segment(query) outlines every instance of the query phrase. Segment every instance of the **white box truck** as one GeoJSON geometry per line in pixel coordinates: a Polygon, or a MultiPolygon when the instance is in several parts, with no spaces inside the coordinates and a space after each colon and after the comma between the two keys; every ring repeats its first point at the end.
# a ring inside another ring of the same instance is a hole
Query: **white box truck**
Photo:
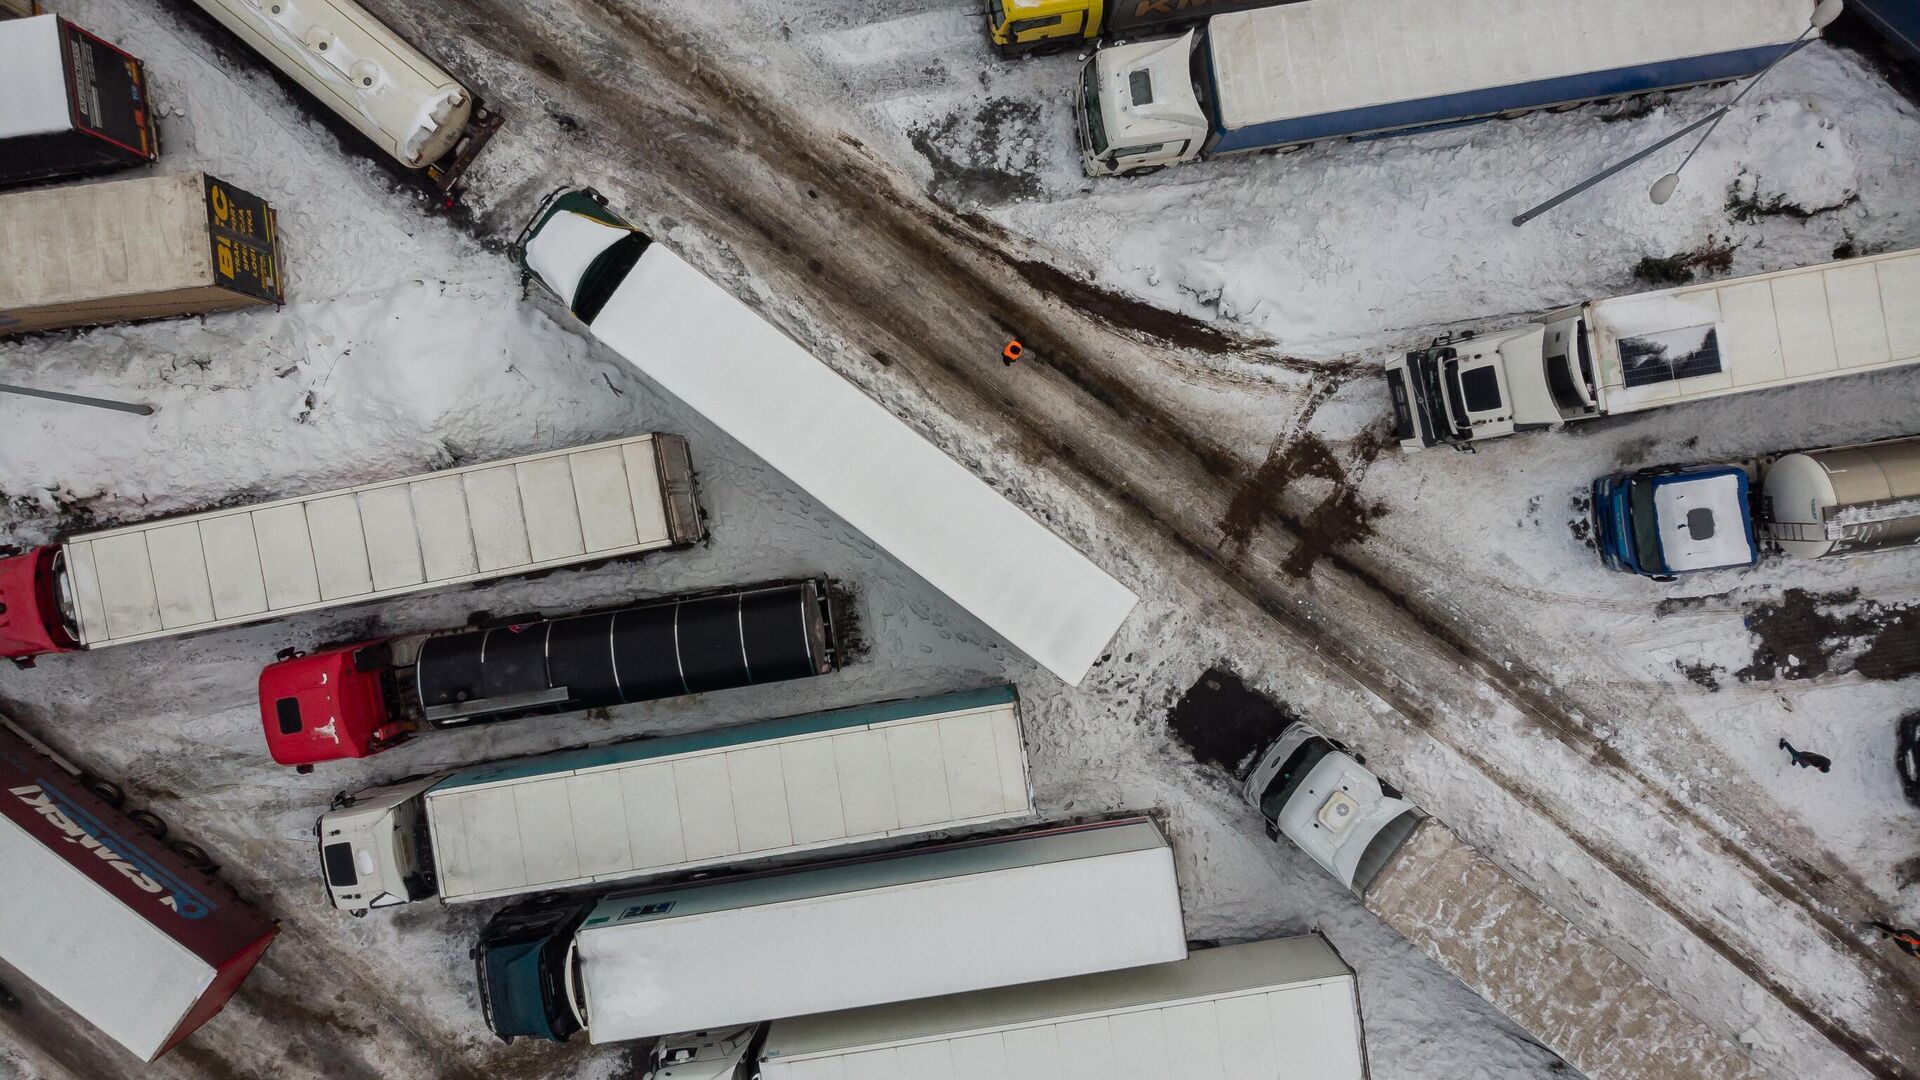
{"type": "Polygon", "coordinates": [[[147,830],[159,821],[146,811],[121,812],[119,786],[86,776],[0,717],[0,957],[139,1059],[152,1062],[214,1016],[242,984],[277,934],[275,922],[246,905],[206,869],[206,855],[188,842],[165,843],[147,830]]]}
{"type": "Polygon", "coordinates": [[[1187,956],[1172,850],[1154,823],[1138,817],[1049,828],[775,872],[606,895],[527,902],[501,911],[485,927],[474,953],[487,1022],[500,1037],[535,1036],[561,1041],[583,1029],[594,1044],[749,1024],[767,1017],[796,1016],[1168,962],[1187,956]]]}
{"type": "Polygon", "coordinates": [[[716,1032],[701,1032],[660,1040],[642,1080],[1114,1080],[1363,1080],[1369,1073],[1354,973],[1321,935],[1309,935],[1194,951],[1185,960],[968,993],[774,1021],[716,1032]]]}
{"type": "Polygon", "coordinates": [[[1592,301],[1499,333],[1440,338],[1385,365],[1398,441],[1410,451],[1448,444],[1462,449],[1484,440],[1586,419],[1902,366],[1920,361],[1920,248],[1740,278],[1592,301]]]}
{"type": "Polygon", "coordinates": [[[582,563],[690,545],[705,537],[686,440],[677,435],[643,435],[260,504],[210,511],[74,536],[0,561],[0,655],[28,665],[34,656],[143,641],[582,563]]]}
{"type": "Polygon", "coordinates": [[[455,903],[630,879],[1025,817],[1033,810],[1015,688],[999,686],[745,724],[692,734],[635,740],[480,765],[341,795],[318,823],[323,869],[334,906],[357,913],[438,896],[455,903]]]}
{"type": "Polygon", "coordinates": [[[568,304],[597,337],[670,393],[694,408],[990,628],[1068,683],[1077,684],[1099,657],[1137,600],[1130,590],[920,435],[883,406],[684,260],[611,213],[591,191],[566,191],[547,201],[516,245],[525,271],[568,304]]]}
{"type": "Polygon", "coordinates": [[[1215,16],[1200,31],[1102,48],[1085,62],[1075,100],[1084,169],[1091,177],[1134,174],[1201,159],[1307,145],[1319,140],[1366,138],[1447,126],[1754,75],[1794,48],[1815,9],[1812,0],[1526,0],[1463,0],[1441,5],[1392,0],[1305,0],[1215,16]]]}

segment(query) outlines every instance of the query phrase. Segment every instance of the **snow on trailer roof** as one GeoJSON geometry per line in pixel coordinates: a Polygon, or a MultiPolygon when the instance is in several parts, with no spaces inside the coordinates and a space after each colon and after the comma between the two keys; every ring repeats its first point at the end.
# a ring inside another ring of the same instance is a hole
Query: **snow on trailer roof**
{"type": "Polygon", "coordinates": [[[428,792],[439,892],[449,903],[516,894],[544,886],[573,885],[1025,817],[1032,809],[1016,692],[1008,685],[933,697],[774,720],[682,736],[641,740],[462,770],[428,792]]]}
{"type": "Polygon", "coordinates": [[[1081,681],[1138,600],[1134,593],[946,454],[755,311],[664,246],[651,242],[596,312],[586,294],[606,295],[596,276],[632,229],[580,193],[564,194],[530,228],[524,251],[526,267],[587,319],[595,335],[669,392],[694,408],[990,628],[1071,685],[1081,681]]]}
{"type": "Polygon", "coordinates": [[[1628,412],[1676,402],[1907,364],[1920,359],[1920,249],[1916,249],[1597,301],[1588,305],[1591,332],[1597,337],[1603,403],[1608,413],[1628,412]]]}
{"type": "Polygon", "coordinates": [[[47,14],[23,19],[0,19],[0,139],[68,131],[74,126],[70,116],[58,16],[47,14]]]}
{"type": "Polygon", "coordinates": [[[764,1080],[861,1080],[868,1077],[968,1077],[972,1080],[1067,1080],[1072,1077],[1179,1077],[1183,1080],[1220,1080],[1269,1075],[1277,1062],[1292,1061],[1299,1075],[1321,1080],[1364,1080],[1364,1048],[1353,972],[1320,934],[1193,951],[1185,960],[982,991],[774,1021],[761,1054],[764,1080]]]}
{"type": "Polygon", "coordinates": [[[1224,126],[1230,130],[1254,124],[1333,113],[1733,51],[1762,48],[1794,40],[1807,26],[1814,4],[1809,0],[1474,0],[1440,4],[1425,0],[1302,0],[1296,3],[1215,16],[1210,23],[1209,44],[1224,126]]]}
{"type": "Polygon", "coordinates": [[[82,643],[90,647],[144,640],[607,557],[653,550],[683,542],[661,478],[662,438],[644,435],[266,503],[161,520],[72,537],[63,546],[82,643]]]}

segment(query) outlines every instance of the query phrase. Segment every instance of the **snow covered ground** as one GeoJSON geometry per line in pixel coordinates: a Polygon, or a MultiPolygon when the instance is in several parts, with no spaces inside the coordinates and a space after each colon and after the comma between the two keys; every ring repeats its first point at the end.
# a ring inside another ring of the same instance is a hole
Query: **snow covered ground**
{"type": "MultiPolygon", "coordinates": [[[[1360,972],[1372,1067],[1381,1080],[1553,1076],[1552,1056],[1370,916],[1294,849],[1269,843],[1224,779],[1166,731],[1166,710],[1208,667],[1225,663],[1305,717],[1342,723],[1386,712],[1378,700],[1316,676],[1312,660],[1101,539],[1091,511],[1000,461],[995,478],[1034,502],[1066,506],[1067,530],[1145,596],[1087,690],[1071,694],[731,442],[532,302],[502,255],[423,207],[240,57],[220,56],[157,0],[69,0],[54,7],[147,59],[163,114],[166,172],[203,168],[276,203],[287,245],[288,307],[0,344],[7,380],[155,402],[150,421],[0,398],[0,542],[39,543],[71,524],[172,513],[238,494],[273,496],[651,429],[689,435],[715,537],[709,547],[641,562],[45,662],[35,672],[0,671],[0,705],[102,773],[123,777],[182,833],[203,841],[288,930],[254,985],[157,1075],[625,1075],[622,1048],[497,1047],[481,1023],[465,952],[485,911],[426,906],[356,923],[327,909],[313,863],[310,824],[335,789],[453,762],[1010,679],[1023,688],[1039,799],[1050,813],[1165,807],[1180,852],[1190,935],[1233,940],[1320,926],[1360,972]],[[375,760],[299,776],[271,765],[260,742],[252,680],[275,649],[367,632],[459,624],[471,610],[562,610],[611,600],[823,570],[855,588],[864,654],[845,672],[803,684],[433,736],[375,760]]],[[[1736,273],[1819,261],[1844,242],[1871,249],[1920,244],[1920,118],[1847,55],[1818,45],[1791,59],[1723,125],[1667,208],[1648,206],[1639,172],[1516,231],[1505,220],[1536,197],[1708,110],[1730,90],[1689,92],[1644,117],[1612,121],[1603,109],[1092,184],[1077,176],[1066,106],[1073,60],[990,60],[967,2],[910,0],[881,17],[821,0],[666,1],[694,37],[780,98],[860,140],[938,199],[1012,230],[1041,259],[1121,293],[1213,322],[1250,342],[1221,355],[1170,351],[1153,384],[1249,465],[1323,442],[1337,468],[1290,481],[1289,498],[1312,506],[1342,484],[1378,510],[1361,551],[1500,651],[1623,707],[1609,722],[1622,753],[1678,783],[1753,789],[1909,922],[1920,914],[1913,810],[1901,802],[1890,764],[1893,718],[1920,705],[1920,682],[1851,672],[1874,647],[1911,670],[1920,550],[1810,567],[1779,562],[1664,586],[1605,572],[1581,539],[1576,501],[1593,474],[1626,465],[1719,458],[1913,432],[1920,413],[1920,372],[1891,373],[1507,441],[1477,455],[1376,453],[1385,400],[1373,371],[1380,358],[1449,326],[1478,325],[1629,287],[1634,262],[1726,242],[1736,273]],[[1735,181],[1823,214],[1734,221],[1724,205],[1735,181]],[[1781,735],[1835,757],[1831,776],[1790,770],[1773,742],[1781,735]],[[1769,663],[1748,619],[1795,654],[1769,663]]],[[[491,242],[527,213],[528,199],[566,180],[511,125],[476,171],[474,198],[491,242]]],[[[1568,857],[1531,839],[1505,801],[1461,793],[1445,816],[1499,859],[1550,882],[1568,857]]],[[[1415,792],[1442,798],[1464,767],[1448,754],[1378,750],[1415,792]]],[[[54,1061],[28,1036],[0,1038],[0,1069],[35,1077],[103,1073],[54,1061]]],[[[1774,1051],[1789,1036],[1763,1003],[1727,1002],[1774,1051]]],[[[38,1022],[0,1011],[0,1026],[31,1033],[38,1022]]],[[[1714,958],[1678,955],[1662,961],[1705,971],[1714,958]]]]}

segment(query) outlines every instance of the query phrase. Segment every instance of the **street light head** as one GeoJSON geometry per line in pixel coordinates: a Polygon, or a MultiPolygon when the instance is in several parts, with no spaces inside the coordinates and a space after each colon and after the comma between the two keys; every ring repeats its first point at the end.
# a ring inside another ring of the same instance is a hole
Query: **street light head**
{"type": "Polygon", "coordinates": [[[1810,23],[1814,29],[1824,29],[1838,18],[1844,9],[1844,0],[1820,0],[1811,16],[1810,23]]]}
{"type": "Polygon", "coordinates": [[[1663,205],[1667,203],[1677,188],[1680,178],[1678,172],[1673,172],[1660,177],[1652,186],[1649,192],[1649,196],[1652,202],[1657,205],[1663,205]]]}

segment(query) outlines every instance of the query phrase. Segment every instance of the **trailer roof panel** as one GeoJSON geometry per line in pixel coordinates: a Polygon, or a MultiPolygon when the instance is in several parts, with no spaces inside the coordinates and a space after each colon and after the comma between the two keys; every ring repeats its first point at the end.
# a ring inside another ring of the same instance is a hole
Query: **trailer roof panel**
{"type": "Polygon", "coordinates": [[[47,14],[23,19],[0,20],[0,139],[64,132],[72,128],[57,15],[47,14]]]}
{"type": "Polygon", "coordinates": [[[1214,16],[1208,36],[1223,123],[1228,129],[1616,69],[1784,44],[1805,30],[1813,5],[1793,0],[1692,0],[1475,0],[1447,5],[1391,0],[1302,0],[1255,10],[1214,16]]]}

